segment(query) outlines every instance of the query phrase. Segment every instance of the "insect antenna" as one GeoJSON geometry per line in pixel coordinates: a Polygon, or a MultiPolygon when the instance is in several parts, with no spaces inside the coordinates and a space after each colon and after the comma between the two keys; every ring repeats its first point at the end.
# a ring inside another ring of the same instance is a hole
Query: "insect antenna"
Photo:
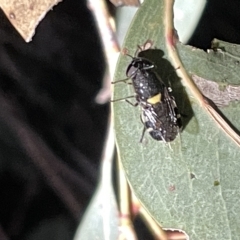
{"type": "Polygon", "coordinates": [[[122,48],[122,54],[127,56],[131,58],[132,59],[136,58],[134,57],[128,53],[128,49],[124,48],[123,50],[122,48]]]}

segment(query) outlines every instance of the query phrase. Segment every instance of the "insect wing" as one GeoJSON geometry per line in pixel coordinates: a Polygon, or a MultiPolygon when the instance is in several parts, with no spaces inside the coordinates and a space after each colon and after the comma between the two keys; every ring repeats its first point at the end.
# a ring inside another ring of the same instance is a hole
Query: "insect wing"
{"type": "Polygon", "coordinates": [[[169,93],[166,87],[163,89],[161,101],[157,103],[146,109],[143,109],[142,120],[147,130],[154,139],[160,141],[169,142],[174,140],[179,132],[180,122],[180,118],[178,118],[177,107],[175,101],[173,97],[169,95],[169,93]]]}

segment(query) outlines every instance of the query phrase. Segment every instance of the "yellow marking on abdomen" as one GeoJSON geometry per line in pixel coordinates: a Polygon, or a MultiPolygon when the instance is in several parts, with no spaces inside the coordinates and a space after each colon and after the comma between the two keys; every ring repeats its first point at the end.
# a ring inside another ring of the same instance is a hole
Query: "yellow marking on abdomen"
{"type": "Polygon", "coordinates": [[[148,99],[147,98],[147,102],[151,104],[155,104],[159,102],[161,102],[161,93],[158,94],[148,99]]]}

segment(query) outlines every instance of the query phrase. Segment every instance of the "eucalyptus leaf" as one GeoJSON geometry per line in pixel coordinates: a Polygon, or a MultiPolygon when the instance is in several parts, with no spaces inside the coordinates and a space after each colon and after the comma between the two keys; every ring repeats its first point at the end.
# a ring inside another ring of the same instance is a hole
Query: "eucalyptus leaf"
{"type": "Polygon", "coordinates": [[[108,132],[105,141],[104,148],[102,156],[101,165],[101,171],[99,180],[97,188],[82,219],[74,236],[74,240],[99,240],[106,239],[113,240],[118,238],[119,234],[119,214],[115,192],[113,188],[112,181],[112,169],[114,149],[114,142],[113,123],[109,115],[109,123],[108,132]]]}
{"type": "MultiPolygon", "coordinates": [[[[196,101],[189,90],[184,87],[171,64],[166,48],[164,32],[164,1],[156,0],[145,0],[133,19],[123,45],[127,48],[129,54],[134,55],[137,45],[141,45],[149,39],[153,41],[155,49],[142,53],[156,63],[158,73],[166,84],[171,86],[176,102],[181,113],[184,129],[175,140],[168,144],[153,140],[149,134],[145,134],[143,143],[139,143],[143,127],[140,118],[141,111],[139,107],[135,108],[124,102],[115,102],[113,105],[116,139],[119,153],[130,184],[136,195],[151,215],[156,220],[165,228],[181,229],[185,231],[191,239],[209,239],[213,240],[226,239],[239,239],[240,233],[240,206],[239,202],[240,196],[240,173],[239,148],[217,125],[214,121],[196,101]]],[[[190,75],[195,75],[207,80],[217,82],[219,87],[234,84],[238,86],[240,82],[238,61],[236,51],[230,51],[232,45],[209,53],[181,44],[177,44],[178,51],[183,63],[190,75]]],[[[240,106],[238,101],[233,101],[220,109],[224,116],[236,129],[240,129],[240,106]]],[[[121,55],[119,59],[115,74],[115,81],[126,78],[125,74],[127,67],[131,60],[128,56],[121,55]]],[[[123,83],[119,83],[114,85],[114,99],[123,98],[134,94],[132,86],[123,83]]],[[[240,53],[239,46],[234,45],[240,53]]]]}
{"type": "Polygon", "coordinates": [[[74,236],[74,240],[99,240],[108,239],[112,240],[117,239],[119,234],[118,229],[119,222],[118,215],[117,202],[116,204],[115,194],[111,185],[109,181],[109,185],[107,186],[100,183],[90,203],[81,223],[80,224],[74,236]]]}
{"type": "MultiPolygon", "coordinates": [[[[194,48],[190,46],[185,46],[181,44],[178,44],[178,50],[185,67],[189,72],[200,76],[220,83],[235,84],[240,84],[240,74],[239,76],[240,68],[240,56],[238,56],[240,53],[240,49],[239,45],[233,44],[229,47],[225,48],[223,46],[219,45],[220,48],[216,49],[216,51],[211,50],[207,53],[202,50],[194,48]]],[[[224,44],[224,42],[215,40],[215,45],[218,41],[218,43],[224,44]]],[[[226,45],[230,46],[229,43],[226,45]]]]}

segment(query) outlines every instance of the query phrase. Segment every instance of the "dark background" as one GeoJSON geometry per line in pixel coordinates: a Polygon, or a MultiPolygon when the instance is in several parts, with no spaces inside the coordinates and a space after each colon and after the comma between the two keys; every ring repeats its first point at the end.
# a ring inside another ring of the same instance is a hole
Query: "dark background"
{"type": "MultiPolygon", "coordinates": [[[[68,240],[72,239],[77,226],[95,188],[97,182],[99,162],[105,134],[108,109],[108,105],[99,105],[95,103],[94,99],[100,87],[104,69],[104,61],[101,46],[93,20],[84,0],[64,0],[48,13],[37,29],[32,42],[26,43],[12,27],[1,11],[0,14],[0,239],[27,240],[45,239],[68,240]]],[[[216,38],[235,43],[240,43],[240,0],[209,0],[202,18],[189,44],[204,49],[210,48],[212,39],[216,38]]],[[[151,239],[142,233],[140,239],[151,239]]]]}
{"type": "Polygon", "coordinates": [[[94,21],[84,1],[74,0],[64,0],[48,13],[37,29],[32,42],[26,43],[12,27],[1,11],[0,16],[0,145],[0,239],[59,239],[72,239],[74,232],[86,206],[95,188],[98,177],[98,170],[105,133],[108,110],[108,105],[97,105],[94,100],[100,88],[105,66],[101,47],[94,21]]]}
{"type": "Polygon", "coordinates": [[[240,0],[230,0],[232,1],[224,0],[208,0],[205,10],[195,32],[190,40],[188,44],[205,50],[211,48],[211,41],[215,38],[225,41],[233,43],[240,43],[240,0]]]}

